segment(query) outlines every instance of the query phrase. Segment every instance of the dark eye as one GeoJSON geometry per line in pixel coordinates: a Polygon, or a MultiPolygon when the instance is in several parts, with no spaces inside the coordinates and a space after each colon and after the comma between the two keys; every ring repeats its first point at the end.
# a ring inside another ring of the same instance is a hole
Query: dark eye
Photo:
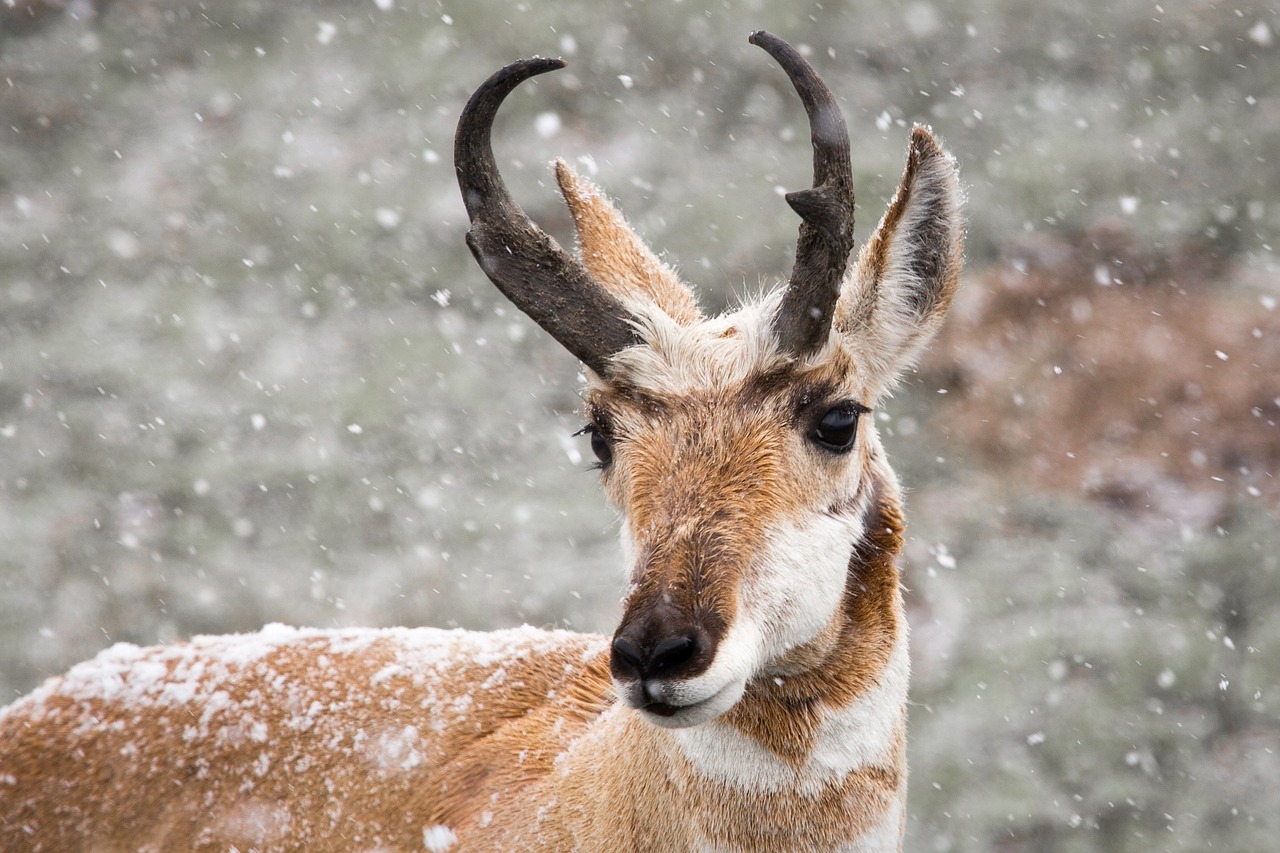
{"type": "Polygon", "coordinates": [[[825,449],[837,453],[844,453],[850,450],[855,441],[858,417],[863,409],[855,404],[843,404],[828,410],[816,424],[810,436],[812,440],[825,449]]]}
{"type": "Polygon", "coordinates": [[[596,456],[601,467],[607,466],[612,460],[612,451],[609,441],[599,428],[591,425],[588,429],[592,451],[596,456]]]}
{"type": "Polygon", "coordinates": [[[594,468],[604,468],[612,462],[613,455],[611,445],[612,443],[607,424],[593,407],[591,414],[591,420],[574,435],[589,435],[591,448],[598,461],[594,468]]]}

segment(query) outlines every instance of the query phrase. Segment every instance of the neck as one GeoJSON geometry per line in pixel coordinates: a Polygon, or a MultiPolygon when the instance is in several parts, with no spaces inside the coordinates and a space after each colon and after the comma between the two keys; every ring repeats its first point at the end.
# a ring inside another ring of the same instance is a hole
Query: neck
{"type": "MultiPolygon", "coordinates": [[[[851,722],[866,723],[865,733],[847,732],[870,748],[894,742],[904,719],[908,670],[907,637],[896,560],[903,542],[903,521],[894,487],[879,482],[871,488],[866,514],[865,537],[850,558],[842,606],[820,636],[794,651],[771,672],[753,680],[742,700],[711,728],[731,731],[780,765],[802,773],[810,764],[825,765],[829,756],[820,755],[830,746],[825,736],[833,726],[847,731],[851,722]]],[[[684,741],[697,740],[700,728],[678,731],[684,741]]]]}

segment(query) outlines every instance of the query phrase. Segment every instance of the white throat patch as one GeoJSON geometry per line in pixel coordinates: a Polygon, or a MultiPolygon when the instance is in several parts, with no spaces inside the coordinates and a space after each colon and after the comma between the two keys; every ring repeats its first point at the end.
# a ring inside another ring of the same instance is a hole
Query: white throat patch
{"type": "Polygon", "coordinates": [[[776,793],[790,790],[813,795],[854,771],[873,766],[897,765],[894,753],[903,728],[910,666],[906,630],[902,627],[890,661],[874,686],[845,707],[829,710],[819,727],[814,747],[804,764],[795,769],[746,735],[716,720],[701,726],[671,731],[682,752],[698,772],[728,786],[754,792],[776,793]]]}

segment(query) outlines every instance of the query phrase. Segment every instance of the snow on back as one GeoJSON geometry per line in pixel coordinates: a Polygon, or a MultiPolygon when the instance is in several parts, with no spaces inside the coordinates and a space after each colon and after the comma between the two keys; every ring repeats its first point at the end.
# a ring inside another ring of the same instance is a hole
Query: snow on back
{"type": "MultiPolygon", "coordinates": [[[[334,833],[338,815],[303,808],[306,790],[322,798],[387,785],[387,791],[431,791],[451,782],[450,762],[472,742],[544,702],[561,702],[563,681],[582,675],[585,665],[596,679],[610,643],[606,637],[524,627],[487,633],[421,628],[323,630],[272,625],[252,634],[196,637],[186,643],[145,648],[120,642],[0,712],[5,731],[34,725],[60,731],[93,767],[110,766],[113,776],[99,794],[116,802],[137,785],[193,784],[209,808],[209,830],[220,837],[243,839],[249,847],[292,846],[284,840],[334,833]]],[[[522,764],[545,747],[564,748],[559,719],[550,733],[519,731],[528,742],[508,759],[522,764]]],[[[450,826],[415,823],[427,851],[452,851],[459,841],[450,826]]],[[[0,755],[0,788],[20,777],[0,755]]]]}
{"type": "MultiPolygon", "coordinates": [[[[577,665],[609,651],[606,638],[525,627],[488,633],[422,628],[324,630],[271,625],[253,634],[195,637],[189,643],[145,648],[119,643],[2,711],[0,716],[32,723],[55,719],[76,737],[118,731],[120,759],[141,769],[159,755],[177,756],[197,778],[218,775],[242,797],[275,797],[275,792],[302,783],[299,775],[321,773],[324,786],[349,784],[354,778],[387,780],[430,771],[448,756],[441,746],[488,730],[479,722],[505,704],[512,689],[526,701],[542,701],[528,692],[529,678],[571,676],[577,665]]],[[[265,840],[290,830],[288,809],[280,812],[230,812],[217,817],[232,828],[259,827],[265,840]]],[[[457,838],[442,825],[423,830],[428,850],[450,850],[457,838]]]]}
{"type": "MultiPolygon", "coordinates": [[[[201,706],[196,730],[205,732],[211,717],[238,704],[247,711],[250,703],[236,701],[226,688],[233,679],[249,675],[255,693],[287,694],[296,688],[288,675],[268,667],[245,672],[280,650],[308,646],[308,665],[321,669],[332,668],[334,659],[371,654],[376,645],[380,658],[390,654],[390,661],[376,667],[365,684],[341,684],[351,701],[370,699],[380,688],[384,693],[407,678],[417,687],[430,687],[447,678],[452,667],[466,665],[497,670],[476,687],[487,690],[503,683],[503,664],[587,643],[584,660],[606,647],[603,638],[528,627],[491,632],[421,628],[353,629],[326,630],[270,624],[257,633],[195,637],[188,643],[143,648],[129,643],[118,643],[45,684],[19,703],[38,714],[54,695],[80,703],[99,702],[127,705],[174,706],[195,703],[201,706]]],[[[288,727],[306,731],[333,698],[297,695],[292,717],[284,721],[288,727]]],[[[471,702],[470,692],[450,680],[450,688],[439,700],[454,714],[464,714],[471,702]]],[[[264,738],[261,722],[246,718],[244,736],[257,740],[264,738]]]]}
{"type": "Polygon", "coordinates": [[[90,660],[74,666],[65,676],[47,682],[30,697],[38,702],[55,693],[76,700],[96,700],[126,703],[138,702],[167,705],[182,704],[201,698],[200,686],[210,676],[216,676],[215,668],[224,670],[243,667],[266,656],[281,646],[304,637],[321,635],[320,631],[271,624],[255,634],[195,637],[190,643],[144,648],[128,643],[117,643],[90,660]]]}

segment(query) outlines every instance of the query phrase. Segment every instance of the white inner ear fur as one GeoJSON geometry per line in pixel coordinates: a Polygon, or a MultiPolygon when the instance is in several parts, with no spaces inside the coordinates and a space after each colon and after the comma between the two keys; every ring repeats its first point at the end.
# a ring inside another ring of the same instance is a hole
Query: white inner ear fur
{"type": "Polygon", "coordinates": [[[890,390],[901,373],[912,365],[939,328],[955,288],[963,252],[963,195],[954,158],[944,151],[928,131],[917,126],[909,153],[909,164],[884,217],[859,253],[858,261],[847,274],[837,308],[835,325],[844,333],[882,394],[890,390]],[[918,272],[921,256],[930,252],[943,261],[933,266],[939,280],[923,280],[918,272]],[[920,311],[921,294],[928,294],[920,311]]]}

